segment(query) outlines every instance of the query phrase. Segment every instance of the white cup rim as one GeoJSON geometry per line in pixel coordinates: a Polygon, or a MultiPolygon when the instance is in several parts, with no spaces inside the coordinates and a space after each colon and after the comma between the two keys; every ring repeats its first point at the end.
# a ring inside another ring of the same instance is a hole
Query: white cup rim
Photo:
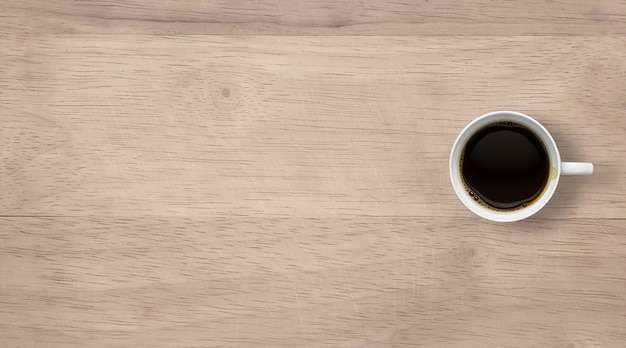
{"type": "Polygon", "coordinates": [[[532,216],[544,207],[548,202],[556,190],[559,180],[561,168],[561,159],[557,146],[549,132],[535,119],[525,114],[513,111],[495,111],[483,115],[470,122],[458,135],[452,148],[449,165],[450,176],[454,190],[461,201],[472,212],[488,220],[500,222],[511,222],[521,220],[532,216]],[[551,167],[547,185],[540,197],[527,207],[507,211],[488,208],[475,201],[469,194],[462,180],[460,172],[460,158],[462,151],[470,137],[479,129],[487,125],[499,121],[509,121],[521,124],[532,130],[544,144],[548,153],[551,167]]]}

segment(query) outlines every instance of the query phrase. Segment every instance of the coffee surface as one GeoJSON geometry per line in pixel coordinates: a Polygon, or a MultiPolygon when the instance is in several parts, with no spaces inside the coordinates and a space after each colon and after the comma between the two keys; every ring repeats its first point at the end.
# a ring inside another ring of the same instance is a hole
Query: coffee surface
{"type": "Polygon", "coordinates": [[[471,195],[477,200],[482,201],[493,208],[502,209],[513,209],[530,203],[541,194],[548,180],[549,174],[549,159],[545,147],[537,136],[531,130],[511,122],[486,126],[479,130],[468,140],[461,159],[461,165],[462,175],[471,195]]]}

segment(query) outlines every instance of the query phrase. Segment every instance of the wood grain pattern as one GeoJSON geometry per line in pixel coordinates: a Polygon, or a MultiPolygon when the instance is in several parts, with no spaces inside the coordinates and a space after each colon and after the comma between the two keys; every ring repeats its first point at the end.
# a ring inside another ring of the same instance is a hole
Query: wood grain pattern
{"type": "Polygon", "coordinates": [[[135,346],[218,347],[387,347],[394,346],[479,347],[623,347],[626,341],[626,145],[622,139],[626,131],[626,40],[625,3],[564,1],[520,3],[505,1],[443,2],[245,2],[29,1],[0,5],[0,283],[0,345],[10,347],[135,346]],[[448,155],[456,135],[472,118],[496,109],[518,110],[539,119],[552,133],[565,160],[594,162],[596,173],[587,177],[562,177],[555,196],[545,209],[529,220],[508,224],[492,223],[473,216],[456,198],[448,179],[448,155]]]}
{"type": "Polygon", "coordinates": [[[554,346],[618,346],[626,339],[625,324],[624,220],[556,219],[532,219],[504,227],[500,224],[465,218],[429,219],[372,217],[319,219],[298,217],[254,218],[229,216],[222,218],[122,218],[92,217],[70,218],[3,218],[1,264],[5,267],[2,297],[4,319],[2,330],[5,341],[17,346],[32,344],[67,346],[71,344],[195,346],[199,345],[310,346],[412,345],[487,346],[520,347],[539,343],[554,346]]]}
{"type": "Polygon", "coordinates": [[[28,0],[3,4],[0,26],[3,30],[20,31],[36,34],[61,33],[126,34],[250,34],[283,35],[477,35],[485,36],[518,35],[594,35],[605,36],[626,34],[626,2],[610,0],[587,1],[583,0],[533,0],[525,1],[489,0],[455,1],[439,0],[405,1],[389,0],[316,0],[308,1],[274,0],[253,1],[243,0],[130,0],[104,1],[28,0]]]}
{"type": "Polygon", "coordinates": [[[337,216],[342,215],[413,216],[457,216],[461,207],[449,184],[447,164],[451,144],[463,126],[476,116],[493,109],[517,109],[536,117],[553,132],[564,159],[593,161],[598,165],[595,177],[563,177],[559,197],[550,208],[567,216],[620,218],[626,207],[626,177],[621,168],[624,151],[624,93],[621,86],[626,77],[626,62],[622,58],[626,41],[618,39],[535,37],[493,39],[443,38],[391,39],[246,37],[119,37],[114,41],[86,36],[53,36],[34,41],[27,58],[19,60],[21,42],[3,47],[5,57],[15,56],[4,88],[2,126],[8,155],[2,176],[11,190],[3,194],[0,207],[7,215],[137,215],[166,214],[174,216],[273,215],[337,216]],[[602,143],[594,145],[595,134],[602,134],[602,143]]]}

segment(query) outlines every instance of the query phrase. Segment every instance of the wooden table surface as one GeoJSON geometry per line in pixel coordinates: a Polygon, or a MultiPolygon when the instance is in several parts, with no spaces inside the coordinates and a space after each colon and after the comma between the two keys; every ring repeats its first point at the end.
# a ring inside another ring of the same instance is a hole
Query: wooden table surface
{"type": "Polygon", "coordinates": [[[25,0],[0,4],[0,337],[2,347],[196,347],[200,346],[241,347],[390,347],[625,347],[626,341],[626,5],[623,1],[453,1],[123,0],[115,1],[25,0]],[[563,177],[549,206],[530,219],[510,224],[488,222],[471,214],[457,198],[448,179],[448,156],[457,133],[476,116],[498,109],[516,110],[534,116],[552,132],[564,160],[594,162],[593,176],[563,177]]]}

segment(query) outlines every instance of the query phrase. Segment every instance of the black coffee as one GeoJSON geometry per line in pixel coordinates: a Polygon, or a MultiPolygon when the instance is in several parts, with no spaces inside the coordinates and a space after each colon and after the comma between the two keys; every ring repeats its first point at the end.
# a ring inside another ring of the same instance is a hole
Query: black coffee
{"type": "Polygon", "coordinates": [[[521,125],[510,122],[499,122],[486,126],[479,130],[468,140],[461,158],[461,171],[469,193],[475,200],[482,201],[493,208],[502,209],[513,209],[524,206],[537,198],[542,192],[548,180],[550,167],[548,154],[541,140],[529,129],[521,125]]]}

